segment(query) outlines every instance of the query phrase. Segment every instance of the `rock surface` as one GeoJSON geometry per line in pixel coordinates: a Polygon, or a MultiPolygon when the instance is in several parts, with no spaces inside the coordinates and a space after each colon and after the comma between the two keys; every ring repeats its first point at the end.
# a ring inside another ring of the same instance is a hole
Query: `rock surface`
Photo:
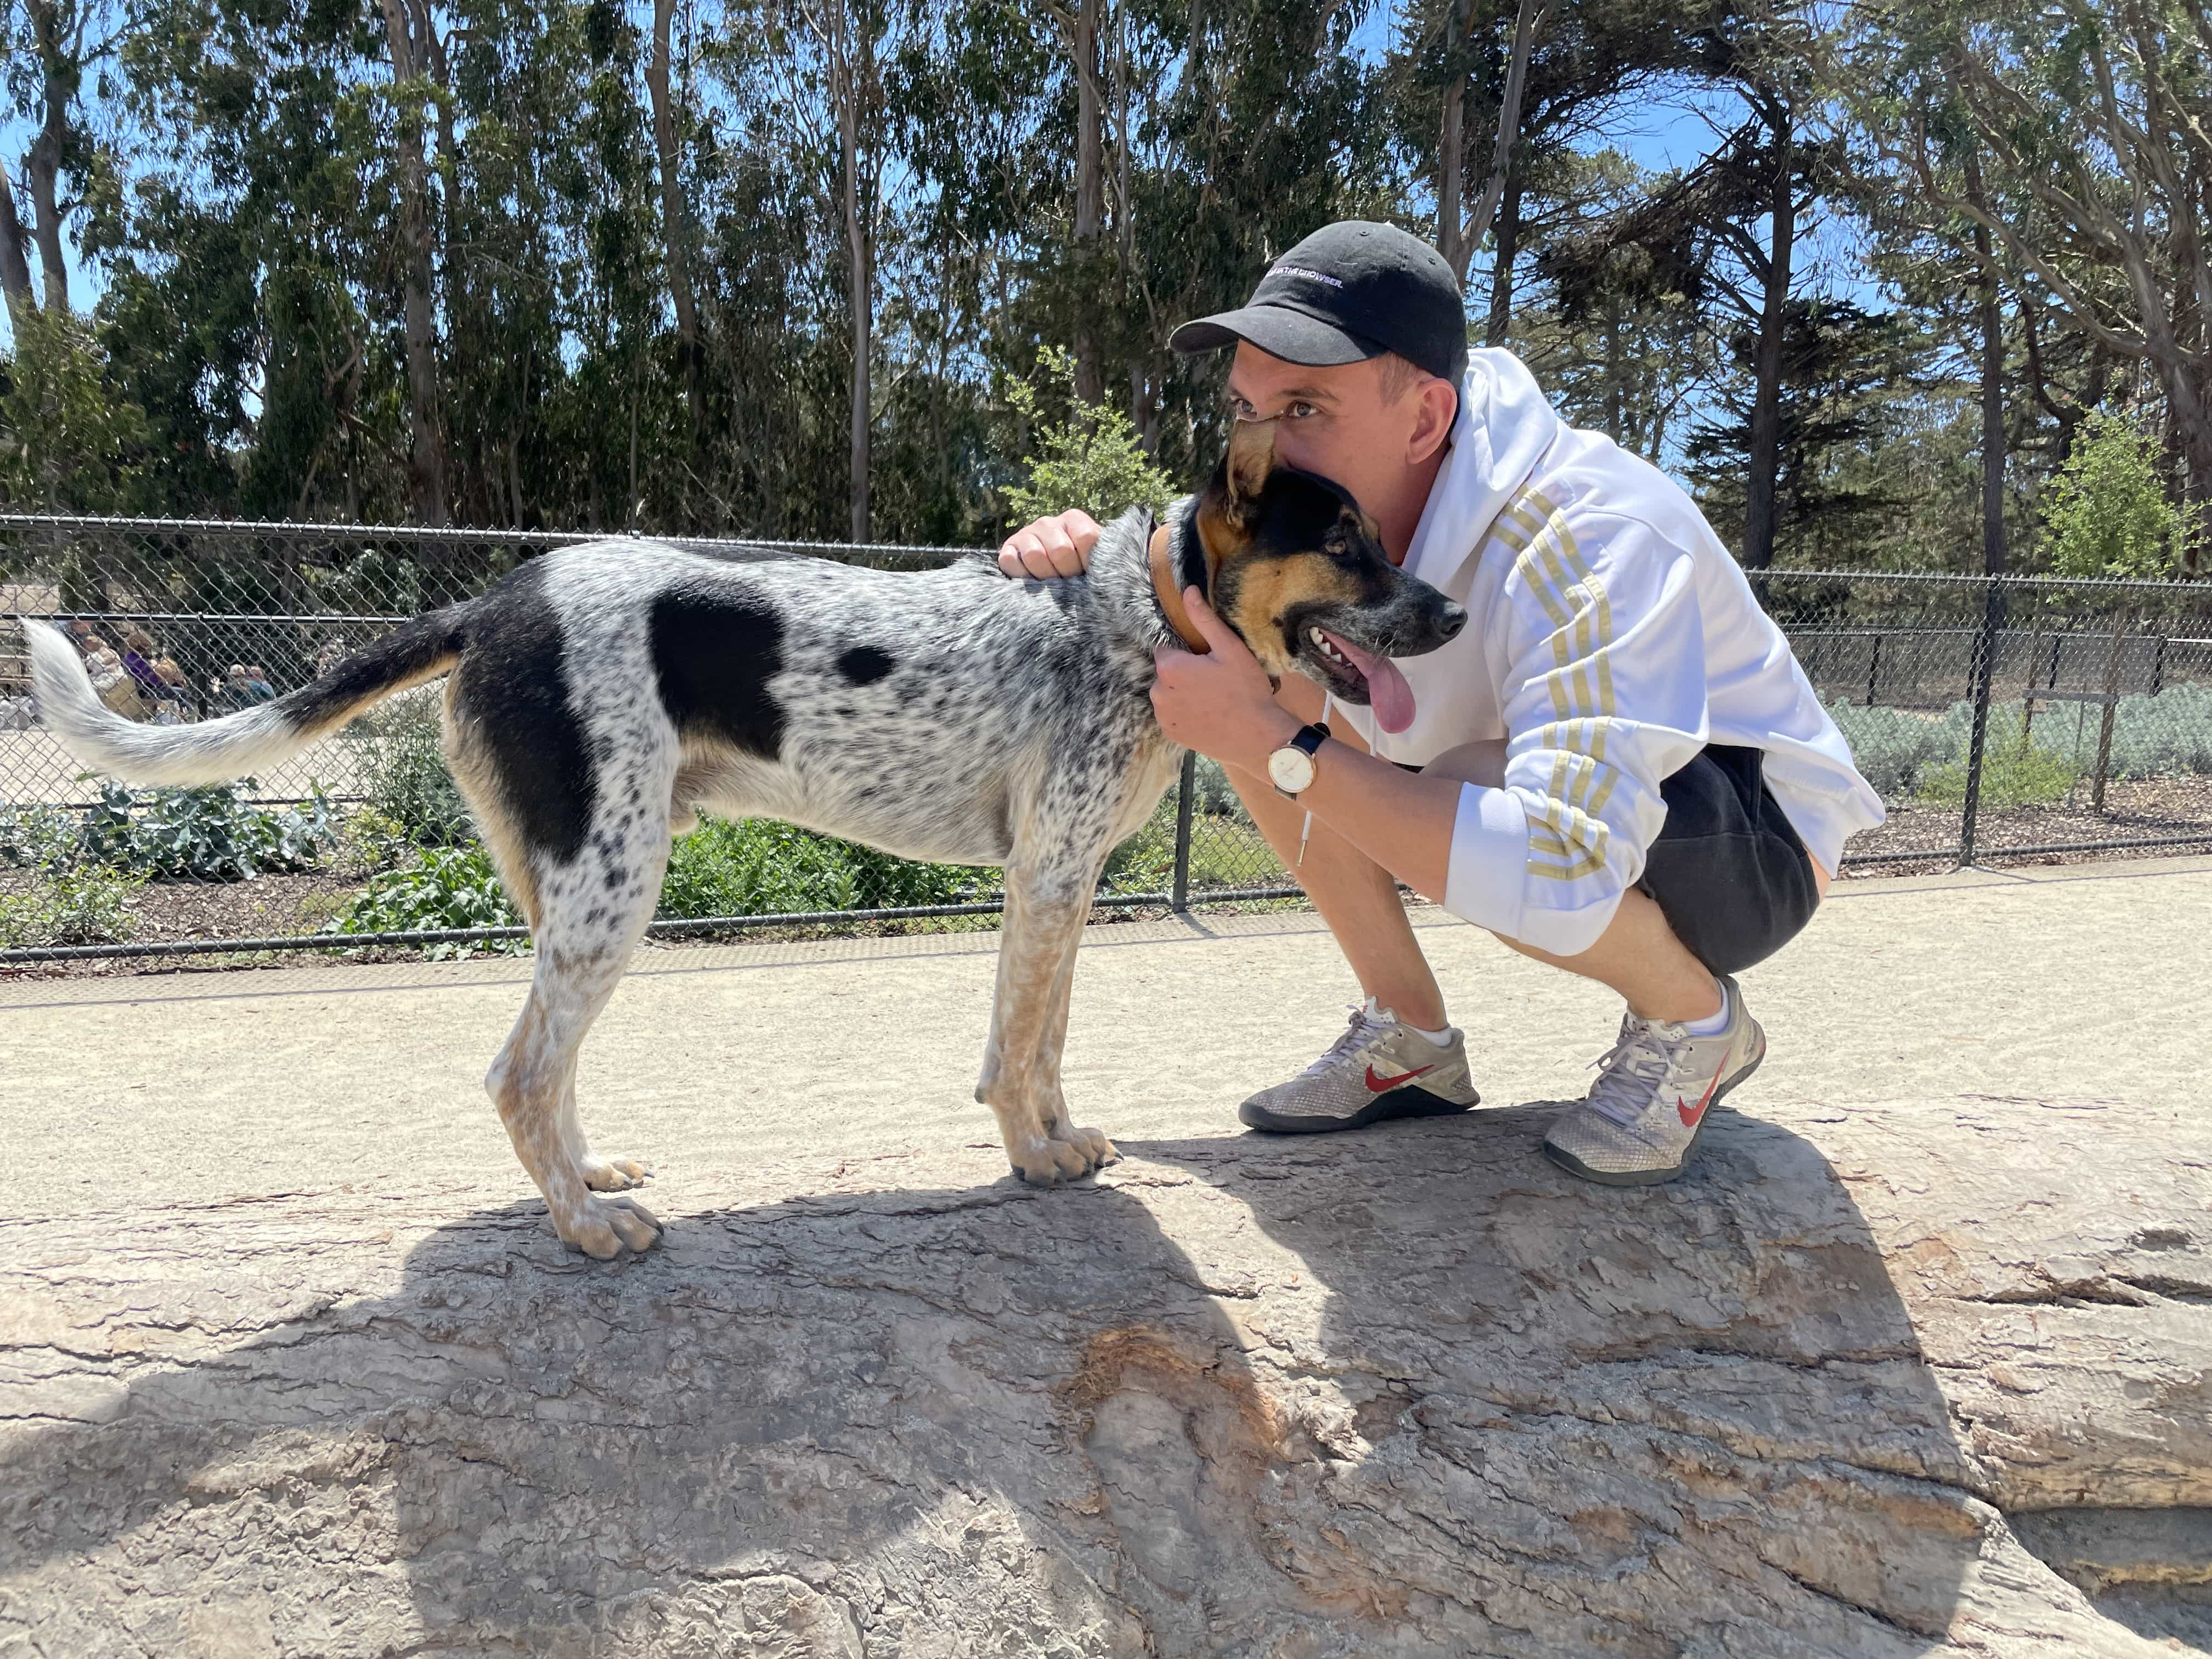
{"type": "Polygon", "coordinates": [[[1229,1137],[1140,1140],[1095,1185],[1045,1193],[1012,1185],[994,1151],[787,1162],[687,1195],[660,1252],[606,1266],[566,1254],[512,1187],[479,1179],[0,1221],[0,1655],[1282,1656],[2142,1656],[2212,1650],[2212,1130],[2201,1114],[2097,1101],[1968,1097],[1716,1115],[1700,1168],[1674,1187],[1622,1191],[1577,1184],[1533,1156],[1548,1111],[1534,1105],[1312,1143],[1229,1137]]]}

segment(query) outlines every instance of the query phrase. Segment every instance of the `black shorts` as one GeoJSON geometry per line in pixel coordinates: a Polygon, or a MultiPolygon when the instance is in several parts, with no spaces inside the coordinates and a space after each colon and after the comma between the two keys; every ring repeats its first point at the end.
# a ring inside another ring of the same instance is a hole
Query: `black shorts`
{"type": "Polygon", "coordinates": [[[1804,845],[1763,781],[1763,752],[1757,748],[1710,745],[1661,785],[1668,815],[1637,885],[1656,901],[1679,940],[1716,974],[1734,974],[1767,958],[1802,930],[1820,901],[1814,866],[1804,845]]]}
{"type": "MultiPolygon", "coordinates": [[[[1660,786],[1668,817],[1648,855],[1638,888],[1655,900],[1678,939],[1715,974],[1734,974],[1767,958],[1802,930],[1820,901],[1811,856],[1763,781],[1763,751],[1753,747],[1709,745],[1660,786]]],[[[1397,762],[1403,770],[1419,771],[1419,767],[1397,762]]]]}

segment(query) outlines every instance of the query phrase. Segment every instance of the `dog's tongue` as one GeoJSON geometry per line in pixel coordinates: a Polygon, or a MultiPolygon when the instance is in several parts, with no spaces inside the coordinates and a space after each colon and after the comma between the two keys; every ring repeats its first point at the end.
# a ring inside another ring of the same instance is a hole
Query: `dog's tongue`
{"type": "Polygon", "coordinates": [[[1415,714],[1415,699],[1407,682],[1391,659],[1370,655],[1334,634],[1323,630],[1333,645],[1353,663],[1367,680],[1371,707],[1377,724],[1382,731],[1393,734],[1402,732],[1412,724],[1415,714]]]}

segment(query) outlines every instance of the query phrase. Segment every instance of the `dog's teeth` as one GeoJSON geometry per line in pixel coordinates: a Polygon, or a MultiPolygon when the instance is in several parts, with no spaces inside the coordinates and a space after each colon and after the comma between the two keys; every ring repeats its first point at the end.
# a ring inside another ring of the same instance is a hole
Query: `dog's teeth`
{"type": "Polygon", "coordinates": [[[1322,631],[1317,627],[1311,627],[1310,630],[1310,636],[1313,642],[1325,650],[1329,648],[1322,631]]]}

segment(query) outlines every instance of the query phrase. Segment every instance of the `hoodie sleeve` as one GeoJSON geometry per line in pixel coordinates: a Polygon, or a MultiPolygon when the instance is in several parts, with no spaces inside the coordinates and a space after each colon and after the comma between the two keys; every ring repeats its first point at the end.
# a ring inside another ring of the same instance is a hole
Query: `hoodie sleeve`
{"type": "Polygon", "coordinates": [[[1707,736],[1705,658],[1692,556],[1639,520],[1607,514],[1569,515],[1531,491],[1504,510],[1492,532],[1517,554],[1493,612],[1490,647],[1505,665],[1500,682],[1508,745],[1504,787],[1463,787],[1449,860],[1445,908],[1469,922],[1557,956],[1575,956],[1593,945],[1615,914],[1622,893],[1638,880],[1666,815],[1659,785],[1702,750],[1707,736]]]}

